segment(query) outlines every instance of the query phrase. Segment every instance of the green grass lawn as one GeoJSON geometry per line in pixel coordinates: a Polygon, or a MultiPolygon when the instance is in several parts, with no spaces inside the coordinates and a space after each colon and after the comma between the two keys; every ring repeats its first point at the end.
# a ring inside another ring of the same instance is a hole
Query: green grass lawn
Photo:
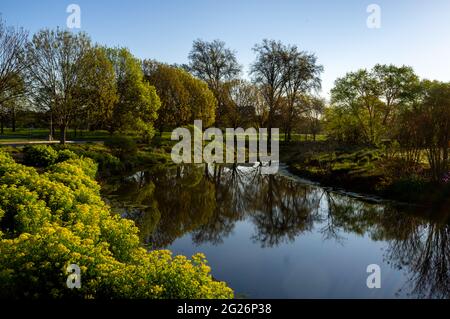
{"type": "MultiPolygon", "coordinates": [[[[309,134],[292,134],[291,136],[291,140],[294,141],[313,141],[313,136],[309,134]]],[[[325,141],[327,138],[325,134],[317,134],[316,136],[316,140],[314,140],[318,142],[322,141],[325,141]]],[[[284,134],[280,134],[280,141],[285,141],[284,134]]]]}
{"type": "MultiPolygon", "coordinates": [[[[5,128],[3,135],[0,135],[0,143],[8,143],[21,142],[41,140],[48,140],[49,130],[40,128],[35,129],[17,128],[14,133],[10,128],[5,128]]],[[[74,130],[71,129],[66,132],[66,140],[78,140],[82,141],[97,140],[104,140],[110,137],[109,133],[106,131],[97,131],[77,130],[76,136],[74,130]]],[[[59,140],[59,131],[57,130],[53,140],[59,140]]]]}
{"type": "MultiPolygon", "coordinates": [[[[37,129],[17,128],[14,133],[10,128],[5,128],[3,135],[0,135],[0,144],[11,143],[18,143],[22,142],[43,140],[44,141],[48,140],[49,130],[46,128],[35,128],[37,129]]],[[[77,130],[76,136],[73,129],[69,129],[66,134],[66,140],[85,141],[101,141],[109,139],[111,137],[108,131],[100,130],[93,131],[81,130],[77,130]]],[[[298,134],[292,134],[292,142],[305,141],[313,141],[312,135],[298,134]]],[[[170,141],[172,132],[168,131],[161,134],[157,133],[156,132],[154,140],[165,141],[170,141]]],[[[326,141],[326,135],[320,134],[316,136],[316,141],[326,141]]],[[[285,135],[280,133],[278,137],[274,137],[272,138],[277,139],[281,142],[285,142],[285,135]]],[[[59,132],[57,129],[56,134],[53,138],[55,140],[59,140],[59,132]]],[[[223,129],[224,139],[224,143],[228,136],[223,129]]],[[[250,140],[257,140],[257,135],[250,137],[250,140]]],[[[139,137],[132,134],[125,134],[132,137],[137,138],[139,137]]]]}
{"type": "MultiPolygon", "coordinates": [[[[293,141],[313,141],[313,135],[299,134],[296,133],[291,135],[292,142],[293,141]]],[[[172,132],[163,132],[161,136],[158,132],[156,135],[162,139],[166,140],[170,140],[172,132]]],[[[316,135],[316,141],[325,141],[327,138],[325,134],[320,134],[316,135]]],[[[280,133],[278,139],[280,141],[285,141],[285,137],[283,133],[280,133]]],[[[224,138],[225,140],[227,136],[228,136],[225,131],[226,130],[222,130],[224,138]]],[[[257,135],[255,135],[254,138],[257,138],[257,135]]]]}
{"type": "Polygon", "coordinates": [[[9,128],[5,128],[4,130],[4,134],[0,135],[0,141],[23,141],[32,140],[47,139],[48,137],[48,130],[46,129],[33,129],[17,128],[15,132],[14,132],[9,128]]]}

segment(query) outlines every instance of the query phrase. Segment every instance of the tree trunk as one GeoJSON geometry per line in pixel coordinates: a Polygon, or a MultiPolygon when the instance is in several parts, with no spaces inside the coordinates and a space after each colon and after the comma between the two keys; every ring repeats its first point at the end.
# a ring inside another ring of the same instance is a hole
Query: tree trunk
{"type": "MultiPolygon", "coordinates": [[[[271,106],[269,109],[268,120],[268,149],[270,152],[271,147],[272,131],[273,113],[273,106],[271,106]]],[[[272,105],[273,105],[273,103],[271,103],[272,105]]]]}
{"type": "Polygon", "coordinates": [[[62,125],[60,125],[60,144],[63,144],[64,145],[66,141],[66,125],[64,124],[62,125]]]}
{"type": "Polygon", "coordinates": [[[3,135],[4,133],[4,117],[2,116],[0,116],[0,135],[3,135]]]}
{"type": "Polygon", "coordinates": [[[268,129],[268,139],[267,144],[268,142],[267,148],[269,153],[271,154],[271,147],[272,131],[271,133],[272,129],[271,125],[269,122],[268,129]]]}
{"type": "Polygon", "coordinates": [[[444,146],[443,155],[444,170],[447,171],[449,167],[448,166],[448,156],[449,158],[448,150],[448,146],[444,146]]]}
{"type": "Polygon", "coordinates": [[[50,124],[49,137],[49,141],[52,141],[55,134],[54,130],[53,121],[53,116],[51,112],[50,114],[50,124]]]}
{"type": "Polygon", "coordinates": [[[11,113],[11,120],[12,128],[12,132],[16,132],[16,114],[15,107],[13,107],[11,113]]]}

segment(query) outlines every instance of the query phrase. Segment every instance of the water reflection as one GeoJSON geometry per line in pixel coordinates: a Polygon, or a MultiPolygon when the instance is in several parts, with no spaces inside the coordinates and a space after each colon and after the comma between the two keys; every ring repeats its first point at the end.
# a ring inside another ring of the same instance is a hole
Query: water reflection
{"type": "Polygon", "coordinates": [[[264,248],[272,248],[293,242],[304,233],[319,233],[323,241],[332,241],[345,247],[348,235],[367,238],[373,242],[386,242],[384,258],[395,270],[407,272],[408,279],[403,288],[409,296],[420,297],[450,298],[450,222],[448,213],[442,211],[437,215],[406,207],[396,207],[386,204],[375,204],[332,192],[317,186],[306,185],[284,175],[263,175],[258,167],[232,166],[180,166],[175,168],[155,167],[108,183],[105,196],[110,201],[113,208],[125,217],[135,220],[140,230],[141,241],[155,248],[163,248],[189,233],[194,244],[220,245],[233,232],[238,222],[247,221],[253,225],[254,230],[248,239],[264,248]]]}

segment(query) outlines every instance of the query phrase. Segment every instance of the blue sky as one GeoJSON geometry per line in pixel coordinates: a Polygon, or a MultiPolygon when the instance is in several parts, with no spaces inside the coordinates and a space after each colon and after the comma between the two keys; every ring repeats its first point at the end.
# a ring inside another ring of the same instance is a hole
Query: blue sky
{"type": "Polygon", "coordinates": [[[39,1],[11,0],[0,0],[0,11],[9,25],[23,26],[32,33],[42,28],[66,27],[66,7],[73,2],[81,7],[81,30],[89,33],[95,42],[112,46],[127,46],[138,58],[151,58],[170,63],[185,63],[193,40],[199,38],[206,40],[220,39],[237,52],[237,56],[246,71],[254,59],[252,46],[264,38],[280,40],[286,43],[295,44],[302,49],[315,53],[324,67],[322,95],[327,96],[335,79],[350,71],[380,63],[390,63],[411,65],[421,77],[450,81],[450,0],[368,0],[304,0],[139,0],[117,1],[95,0],[43,0],[39,1]],[[367,16],[366,7],[373,2],[381,7],[381,29],[369,29],[366,25],[367,16]]]}

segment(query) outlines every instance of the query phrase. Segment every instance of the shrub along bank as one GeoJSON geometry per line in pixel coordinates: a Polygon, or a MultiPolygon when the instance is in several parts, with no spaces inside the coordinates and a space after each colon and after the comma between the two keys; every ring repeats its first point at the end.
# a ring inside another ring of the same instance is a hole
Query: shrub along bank
{"type": "Polygon", "coordinates": [[[429,168],[421,163],[412,163],[397,156],[392,156],[385,150],[378,148],[333,146],[325,143],[308,143],[302,142],[298,143],[283,144],[280,148],[281,160],[287,164],[291,172],[299,176],[320,182],[321,184],[360,193],[371,194],[390,199],[429,205],[442,205],[447,203],[450,196],[450,181],[443,180],[435,183],[430,176],[429,168]]]}
{"type": "Polygon", "coordinates": [[[95,179],[97,165],[92,159],[79,157],[69,151],[51,151],[41,149],[44,158],[39,157],[40,152],[35,150],[29,154],[31,162],[44,168],[38,169],[16,163],[10,155],[0,151],[0,297],[15,298],[208,298],[233,298],[233,291],[224,283],[213,280],[204,256],[199,254],[189,259],[183,256],[173,257],[170,251],[164,250],[147,252],[139,243],[138,230],[133,222],[112,214],[100,196],[100,188],[95,179]],[[77,264],[81,270],[81,289],[67,289],[67,267],[71,264],[77,264]]]}

